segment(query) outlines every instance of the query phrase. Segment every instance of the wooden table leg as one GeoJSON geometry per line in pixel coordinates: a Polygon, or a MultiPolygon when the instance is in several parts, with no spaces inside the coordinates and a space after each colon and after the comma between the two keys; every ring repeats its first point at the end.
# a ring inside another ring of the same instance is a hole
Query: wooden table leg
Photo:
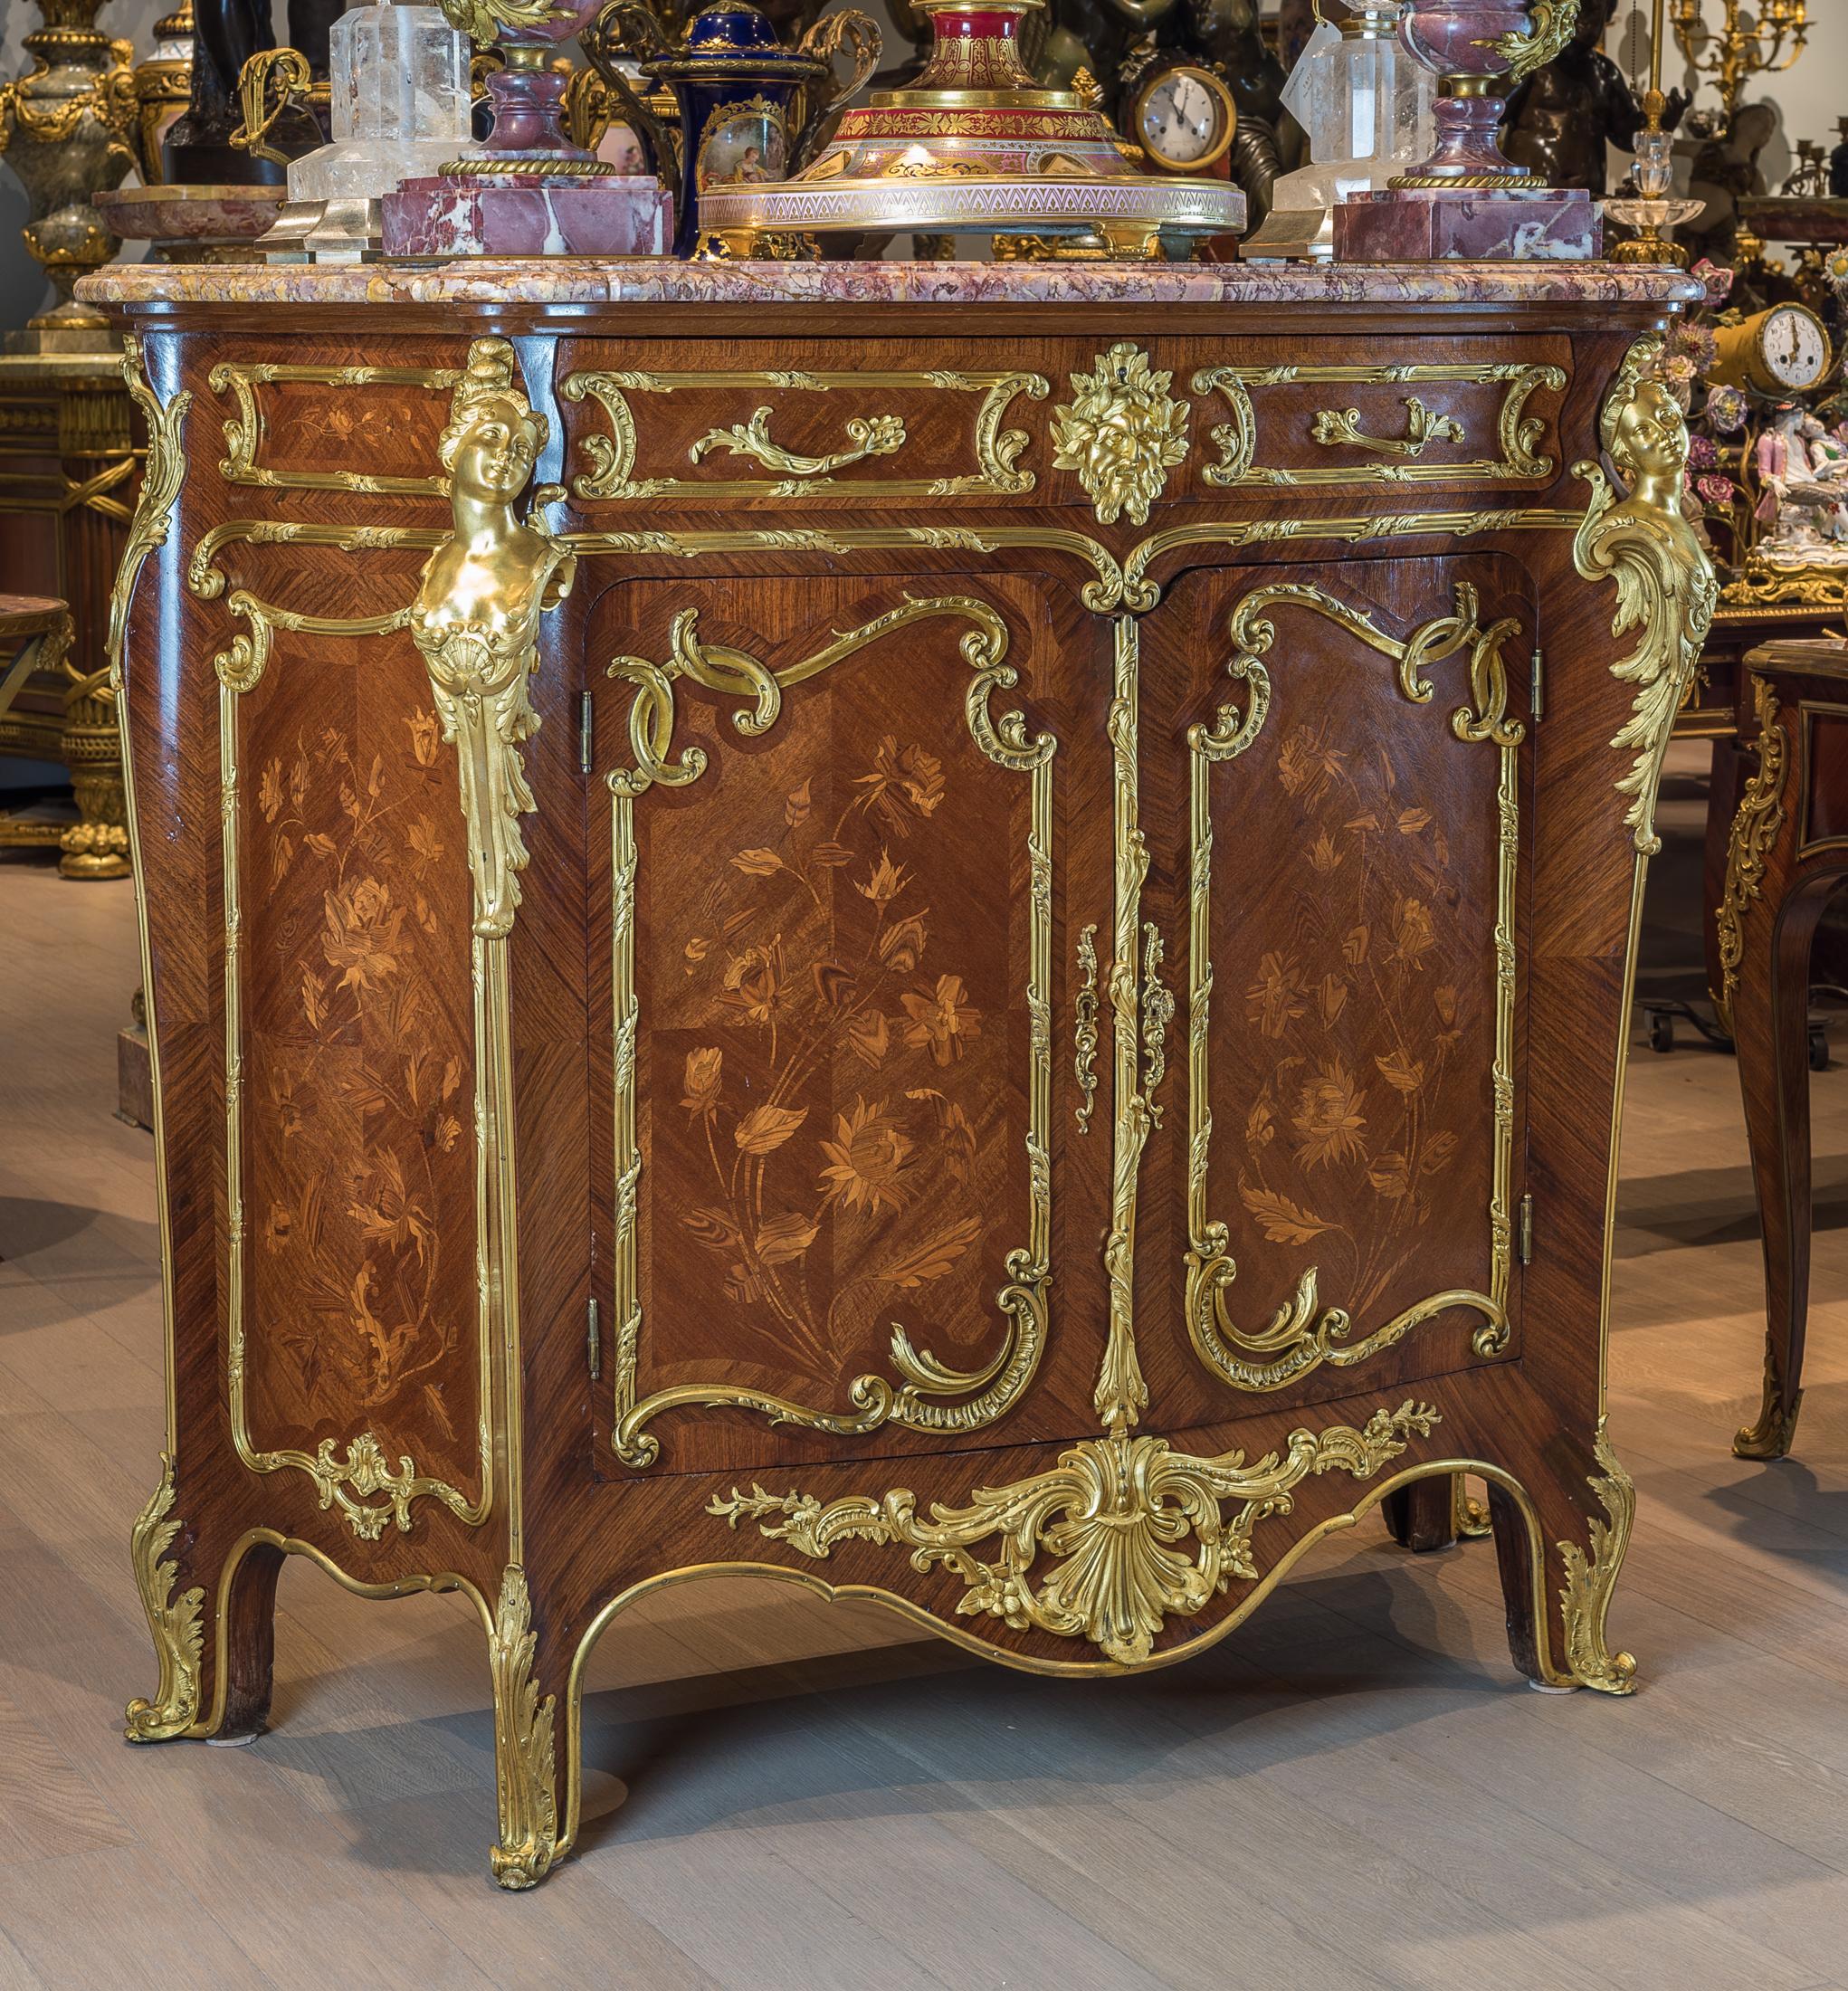
{"type": "Polygon", "coordinates": [[[1416,1554],[1451,1547],[1457,1539],[1453,1476],[1446,1475],[1419,1480],[1387,1495],[1381,1504],[1383,1516],[1393,1539],[1416,1554]]]}
{"type": "Polygon", "coordinates": [[[1838,872],[1805,882],[1779,906],[1771,893],[1769,937],[1744,948],[1731,1005],[1732,1025],[1763,1237],[1767,1305],[1765,1397],[1758,1422],[1738,1431],[1732,1450],[1741,1458],[1776,1459],[1789,1453],[1801,1400],[1800,1380],[1807,1309],[1811,1222],[1811,1173],[1807,1027],[1809,960],[1814,933],[1838,872]]]}

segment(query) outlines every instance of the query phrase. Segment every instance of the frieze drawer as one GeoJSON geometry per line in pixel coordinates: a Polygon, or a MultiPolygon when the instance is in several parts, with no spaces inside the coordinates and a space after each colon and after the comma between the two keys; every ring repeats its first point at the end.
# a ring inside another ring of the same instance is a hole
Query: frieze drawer
{"type": "Polygon", "coordinates": [[[1099,505],[1100,469],[1081,442],[1099,426],[1140,432],[1159,422],[1167,494],[1182,501],[1208,501],[1226,488],[1544,484],[1558,473],[1557,423],[1568,374],[1548,357],[1291,364],[1260,347],[1253,358],[1201,364],[1213,344],[1158,346],[1135,378],[1116,379],[1107,354],[1052,351],[1043,369],[818,367],[770,370],[577,368],[562,377],[567,491],[577,503],[914,507],[941,500],[1099,505]]]}
{"type": "Polygon", "coordinates": [[[1503,358],[1495,361],[1368,364],[1231,364],[1202,367],[1191,376],[1195,395],[1214,397],[1228,417],[1211,432],[1220,457],[1201,472],[1208,486],[1358,486],[1386,484],[1548,481],[1557,472],[1556,419],[1567,376],[1561,366],[1503,358]]]}

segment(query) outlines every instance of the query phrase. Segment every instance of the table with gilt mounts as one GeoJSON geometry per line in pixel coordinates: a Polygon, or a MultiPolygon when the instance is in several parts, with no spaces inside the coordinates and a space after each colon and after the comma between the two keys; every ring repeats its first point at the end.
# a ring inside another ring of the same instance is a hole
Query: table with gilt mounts
{"type": "Polygon", "coordinates": [[[1673,273],[1548,264],[1387,269],[563,262],[310,270],[122,269],[89,281],[119,319],[150,451],[113,608],[154,1049],[168,1356],[167,1455],[131,1547],[159,1664],[130,1738],[248,1737],[268,1715],[277,1569],[294,1552],[367,1596],[459,1589],[480,1608],[493,1682],[501,1884],[531,1886],[575,1843],[586,1659],[636,1599],[708,1573],[755,1575],[881,1604],[983,1655],[1044,1674],[1110,1674],[1172,1662],[1231,1632],[1314,1544],[1383,1503],[1403,1539],[1434,1538],[1461,1472],[1486,1481],[1515,1663],[1537,1685],[1628,1692],[1634,1668],[1605,1632],[1634,1497],[1604,1425],[1610,1234],[1628,1000],[1662,755],[1713,608],[1712,572],[1678,509],[1686,430],[1651,368],[1665,321],[1700,292],[1673,273]]]}

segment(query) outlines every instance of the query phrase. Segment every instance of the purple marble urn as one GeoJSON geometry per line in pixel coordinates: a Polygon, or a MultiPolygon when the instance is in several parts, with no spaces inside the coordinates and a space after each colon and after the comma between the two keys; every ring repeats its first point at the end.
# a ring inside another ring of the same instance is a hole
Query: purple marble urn
{"type": "Polygon", "coordinates": [[[1441,77],[1436,105],[1437,145],[1430,157],[1392,184],[1399,187],[1527,188],[1536,184],[1532,174],[1510,163],[1500,150],[1497,134],[1508,93],[1520,79],[1560,52],[1577,18],[1579,0],[1414,0],[1401,19],[1399,35],[1409,52],[1441,77]]]}
{"type": "Polygon", "coordinates": [[[1334,253],[1338,262],[1590,260],[1600,252],[1598,209],[1580,189],[1551,189],[1535,175],[1509,162],[1499,148],[1498,131],[1507,93],[1518,81],[1560,52],[1578,16],[1577,0],[1412,0],[1399,21],[1400,38],[1415,59],[1439,73],[1435,149],[1425,160],[1390,181],[1389,189],[1351,194],[1333,210],[1334,253]]]}
{"type": "Polygon", "coordinates": [[[567,74],[554,64],[558,44],[587,27],[604,0],[440,0],[447,19],[480,43],[493,38],[505,64],[487,81],[493,110],[492,130],[482,148],[450,162],[435,176],[407,179],[381,201],[383,246],[389,257],[587,255],[614,256],[662,253],[672,231],[672,205],[653,176],[623,176],[568,138],[561,115],[567,74]]]}

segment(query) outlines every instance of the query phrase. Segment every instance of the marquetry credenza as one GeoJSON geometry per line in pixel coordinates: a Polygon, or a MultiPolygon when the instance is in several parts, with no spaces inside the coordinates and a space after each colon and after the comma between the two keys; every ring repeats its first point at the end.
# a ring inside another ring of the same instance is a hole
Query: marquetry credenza
{"type": "Polygon", "coordinates": [[[494,1682],[501,1883],[530,1885],[574,1843],[585,1655],[635,1599],[702,1572],[757,1573],[890,1606],[986,1655],[1049,1674],[1160,1665],[1229,1632],[1313,1543],[1389,1496],[1399,1514],[1466,1468],[1488,1480],[1516,1663],[1537,1684],[1630,1690],[1605,1625],[1634,1499],[1604,1431],[1606,1281],[1624,1021],[1662,751],[1713,605],[1710,569],[1678,510],[1685,429],[1649,367],[1686,280],[1605,268],[1336,272],[1030,266],[561,264],[415,270],[124,270],[90,283],[121,314],[151,452],[116,599],[157,1075],[170,1353],[167,1458],[132,1543],[159,1680],[128,1712],[134,1739],[253,1734],[266,1719],[277,1567],[297,1551],[366,1596],[462,1588],[481,1608],[494,1682]]]}

